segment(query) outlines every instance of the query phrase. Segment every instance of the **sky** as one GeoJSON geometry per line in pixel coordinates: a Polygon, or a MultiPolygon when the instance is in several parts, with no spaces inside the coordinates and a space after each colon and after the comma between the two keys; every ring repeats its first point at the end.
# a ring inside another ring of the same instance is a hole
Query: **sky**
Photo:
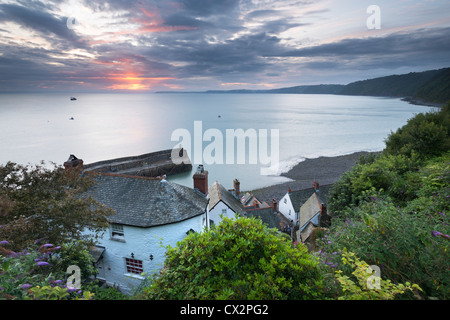
{"type": "Polygon", "coordinates": [[[269,89],[311,84],[343,84],[376,77],[450,67],[450,1],[446,0],[361,0],[357,1],[305,0],[137,0],[88,1],[80,0],[51,1],[47,0],[8,1],[0,0],[0,92],[136,92],[250,89],[269,89]]]}

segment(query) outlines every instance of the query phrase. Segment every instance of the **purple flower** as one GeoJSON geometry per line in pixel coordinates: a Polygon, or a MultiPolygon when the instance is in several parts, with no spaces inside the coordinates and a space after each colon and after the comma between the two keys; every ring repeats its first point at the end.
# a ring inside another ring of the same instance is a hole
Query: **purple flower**
{"type": "Polygon", "coordinates": [[[439,212],[437,213],[443,216],[445,216],[445,214],[441,212],[439,212]]]}
{"type": "Polygon", "coordinates": [[[7,245],[10,243],[6,240],[2,240],[1,242],[0,240],[0,245],[7,245]]]}
{"type": "Polygon", "coordinates": [[[68,287],[67,290],[68,293],[71,293],[76,291],[80,289],[72,287],[68,287]]]}
{"type": "Polygon", "coordinates": [[[27,283],[24,284],[20,286],[22,289],[30,289],[28,288],[32,287],[32,285],[27,283]]]}
{"type": "Polygon", "coordinates": [[[50,265],[49,263],[44,261],[41,261],[37,263],[37,266],[41,266],[50,265]]]}
{"type": "Polygon", "coordinates": [[[434,235],[434,237],[442,235],[443,234],[437,231],[432,231],[431,233],[433,237],[434,235]]]}

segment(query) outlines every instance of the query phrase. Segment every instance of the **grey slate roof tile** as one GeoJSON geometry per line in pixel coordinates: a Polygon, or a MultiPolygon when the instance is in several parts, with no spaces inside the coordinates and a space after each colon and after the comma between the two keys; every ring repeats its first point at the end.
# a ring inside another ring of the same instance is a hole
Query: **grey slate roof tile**
{"type": "Polygon", "coordinates": [[[116,211],[116,214],[108,218],[110,223],[114,223],[142,227],[149,227],[179,222],[199,215],[205,213],[207,204],[207,199],[190,188],[159,179],[109,174],[96,174],[94,179],[96,183],[94,187],[90,190],[90,195],[99,202],[116,211]]]}

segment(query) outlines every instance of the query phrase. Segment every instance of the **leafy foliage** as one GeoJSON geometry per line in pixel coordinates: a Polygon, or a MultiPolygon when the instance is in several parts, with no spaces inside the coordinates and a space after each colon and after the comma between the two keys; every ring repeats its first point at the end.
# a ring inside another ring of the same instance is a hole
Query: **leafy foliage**
{"type": "Polygon", "coordinates": [[[44,166],[24,166],[9,162],[4,166],[0,166],[0,239],[8,240],[13,249],[21,249],[32,243],[32,239],[45,238],[52,243],[62,243],[67,239],[84,239],[82,232],[87,229],[99,234],[108,225],[106,217],[115,213],[86,195],[86,191],[95,183],[90,177],[81,175],[78,170],[65,170],[59,166],[49,169],[44,166]]]}
{"type": "Polygon", "coordinates": [[[61,247],[55,247],[51,244],[35,245],[20,252],[15,252],[5,248],[9,245],[7,241],[2,241],[0,260],[0,299],[17,300],[34,300],[49,299],[53,300],[74,299],[92,299],[92,294],[87,291],[82,292],[66,286],[66,280],[68,276],[64,267],[64,263],[60,263],[65,255],[60,253],[61,247]]]}
{"type": "Polygon", "coordinates": [[[380,267],[383,277],[394,282],[401,282],[412,281],[421,286],[426,296],[447,298],[450,278],[449,267],[449,240],[443,237],[437,237],[434,230],[446,235],[450,231],[448,225],[449,221],[448,217],[437,212],[433,214],[410,213],[405,209],[398,208],[390,200],[377,199],[360,205],[349,212],[344,219],[334,219],[332,228],[324,239],[323,244],[324,251],[327,252],[327,261],[339,265],[340,254],[331,255],[335,252],[339,252],[342,248],[346,248],[371,265],[376,265],[380,267]]]}
{"type": "Polygon", "coordinates": [[[408,121],[406,125],[398,129],[394,134],[392,131],[386,140],[386,152],[389,154],[401,154],[410,157],[415,153],[421,158],[427,158],[439,155],[450,149],[450,140],[449,136],[450,124],[450,104],[446,104],[439,112],[431,112],[424,114],[418,114],[408,121]]]}
{"type": "Polygon", "coordinates": [[[192,233],[173,248],[168,248],[165,264],[159,275],[154,276],[146,287],[134,297],[140,299],[313,299],[320,298],[323,284],[317,261],[307,251],[305,245],[294,246],[279,235],[276,229],[269,229],[258,220],[253,218],[239,218],[234,219],[224,218],[220,224],[203,233],[192,233]]]}
{"type": "Polygon", "coordinates": [[[389,280],[382,279],[379,275],[374,274],[374,270],[364,261],[361,261],[353,252],[347,252],[344,247],[344,251],[342,254],[342,261],[344,265],[348,265],[355,270],[352,273],[352,278],[344,274],[342,270],[336,270],[335,275],[341,286],[343,294],[339,298],[339,300],[393,300],[397,295],[401,295],[406,291],[414,291],[414,289],[422,291],[418,285],[407,282],[404,284],[394,284],[389,280]],[[355,281],[351,279],[355,277],[355,281]]]}
{"type": "Polygon", "coordinates": [[[450,229],[448,215],[450,207],[450,159],[448,131],[450,104],[439,112],[417,115],[395,133],[391,134],[387,141],[387,148],[378,156],[363,160],[340,178],[330,191],[329,209],[333,213],[332,226],[321,240],[325,261],[340,268],[345,272],[349,271],[340,261],[339,249],[346,248],[368,263],[379,266],[384,278],[393,282],[413,281],[422,288],[421,296],[448,299],[449,295],[449,237],[450,229]]]}

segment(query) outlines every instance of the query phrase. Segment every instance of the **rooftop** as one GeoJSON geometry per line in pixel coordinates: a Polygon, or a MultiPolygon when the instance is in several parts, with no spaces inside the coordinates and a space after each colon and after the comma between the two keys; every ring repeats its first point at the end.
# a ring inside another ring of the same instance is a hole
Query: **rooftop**
{"type": "Polygon", "coordinates": [[[239,200],[234,197],[232,193],[216,181],[216,182],[209,186],[208,191],[208,196],[210,199],[209,206],[209,210],[212,210],[221,200],[231,209],[235,212],[242,216],[246,214],[243,205],[239,200]]]}
{"type": "Polygon", "coordinates": [[[199,215],[205,213],[207,204],[207,199],[197,192],[190,188],[166,181],[155,178],[151,178],[113,174],[95,174],[94,177],[96,183],[89,193],[94,199],[103,204],[116,211],[115,215],[108,218],[109,222],[140,227],[149,227],[179,222],[199,215]]]}

